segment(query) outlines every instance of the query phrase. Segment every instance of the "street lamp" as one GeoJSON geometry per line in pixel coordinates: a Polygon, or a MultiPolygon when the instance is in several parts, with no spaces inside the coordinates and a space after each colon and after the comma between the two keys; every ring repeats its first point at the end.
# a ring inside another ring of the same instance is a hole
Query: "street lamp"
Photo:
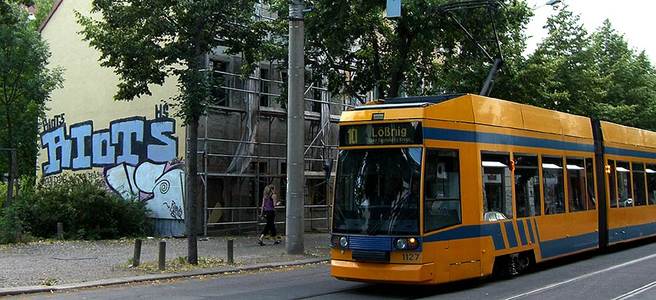
{"type": "Polygon", "coordinates": [[[536,10],[546,6],[551,6],[554,10],[558,8],[558,4],[562,4],[564,2],[561,0],[548,0],[543,4],[539,6],[531,8],[534,10],[536,10]]]}
{"type": "Polygon", "coordinates": [[[553,6],[557,4],[559,4],[563,2],[560,0],[550,0],[546,2],[546,5],[553,6]]]}

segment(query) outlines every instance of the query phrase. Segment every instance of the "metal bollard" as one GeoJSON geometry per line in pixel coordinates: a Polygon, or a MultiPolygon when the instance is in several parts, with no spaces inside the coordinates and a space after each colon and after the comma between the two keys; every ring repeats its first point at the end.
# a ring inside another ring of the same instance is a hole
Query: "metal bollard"
{"type": "Polygon", "coordinates": [[[140,239],[135,239],[134,251],[133,256],[132,267],[138,267],[140,263],[140,256],[141,252],[142,240],[140,239]]]}
{"type": "Polygon", "coordinates": [[[166,268],[166,241],[163,240],[159,242],[159,269],[160,271],[164,271],[166,268]]]}
{"type": "Polygon", "coordinates": [[[57,222],[57,239],[62,240],[64,239],[63,223],[61,222],[57,222]]]}
{"type": "Polygon", "coordinates": [[[232,239],[228,239],[227,242],[227,260],[228,264],[233,264],[234,262],[234,240],[232,239]]]}

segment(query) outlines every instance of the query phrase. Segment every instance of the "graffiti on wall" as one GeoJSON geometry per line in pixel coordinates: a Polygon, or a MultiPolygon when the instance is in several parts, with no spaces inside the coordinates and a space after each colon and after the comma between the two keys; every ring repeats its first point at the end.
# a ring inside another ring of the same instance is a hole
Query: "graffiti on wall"
{"type": "Polygon", "coordinates": [[[161,163],[169,161],[177,157],[178,143],[175,133],[175,120],[170,118],[163,118],[148,120],[144,117],[131,117],[110,122],[109,128],[94,130],[94,121],[87,121],[70,125],[67,133],[65,122],[41,134],[41,142],[42,148],[47,149],[47,161],[42,164],[42,171],[45,176],[60,173],[64,170],[79,170],[118,165],[124,163],[135,165],[142,161],[150,160],[161,163]]]}
{"type": "Polygon", "coordinates": [[[162,218],[176,219],[180,220],[184,219],[184,211],[182,202],[184,190],[184,172],[181,163],[174,161],[163,163],[155,163],[147,161],[134,166],[124,163],[122,163],[111,168],[106,168],[103,173],[108,186],[114,191],[126,199],[139,199],[146,202],[148,207],[153,215],[162,218]]]}
{"type": "Polygon", "coordinates": [[[43,177],[58,174],[65,170],[86,170],[99,167],[104,169],[104,178],[111,189],[126,199],[139,199],[146,202],[154,218],[176,219],[180,220],[184,219],[183,207],[184,175],[182,163],[178,161],[178,140],[175,134],[175,120],[168,117],[168,105],[155,106],[156,118],[149,120],[141,116],[119,119],[110,122],[108,128],[95,129],[93,120],[73,124],[67,127],[64,114],[56,115],[52,118],[42,122],[43,130],[40,136],[41,146],[47,153],[46,161],[41,165],[43,177]]]}

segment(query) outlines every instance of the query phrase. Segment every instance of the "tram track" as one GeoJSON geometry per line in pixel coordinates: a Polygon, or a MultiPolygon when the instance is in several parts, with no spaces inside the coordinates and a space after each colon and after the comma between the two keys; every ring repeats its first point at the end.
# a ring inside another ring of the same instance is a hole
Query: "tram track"
{"type": "Polygon", "coordinates": [[[535,295],[548,290],[567,284],[601,274],[607,272],[638,263],[643,262],[643,261],[656,258],[656,254],[652,254],[638,259],[636,259],[596,271],[588,273],[566,280],[544,286],[530,291],[506,298],[503,300],[511,300],[523,298],[528,296],[535,295]]]}

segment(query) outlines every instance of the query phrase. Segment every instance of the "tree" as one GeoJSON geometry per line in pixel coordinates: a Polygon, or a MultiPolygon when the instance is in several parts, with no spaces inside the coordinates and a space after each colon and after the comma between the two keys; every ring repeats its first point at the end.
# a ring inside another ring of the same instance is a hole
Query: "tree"
{"type": "Polygon", "coordinates": [[[130,101],[144,95],[150,95],[150,84],[162,85],[167,77],[177,77],[180,94],[170,99],[177,108],[177,115],[183,119],[188,133],[186,164],[186,197],[187,201],[186,226],[188,238],[188,263],[197,264],[197,233],[199,226],[200,205],[196,196],[197,184],[197,135],[199,119],[210,96],[206,62],[206,54],[217,47],[224,47],[229,54],[241,53],[247,69],[260,59],[259,49],[266,32],[266,24],[257,22],[253,17],[256,0],[183,0],[179,1],[139,0],[114,1],[109,0],[93,0],[91,13],[98,13],[102,18],[96,19],[78,14],[78,21],[83,27],[82,33],[85,40],[101,52],[101,66],[113,68],[119,77],[118,91],[114,98],[123,101],[130,101]]]}
{"type": "Polygon", "coordinates": [[[602,26],[592,34],[592,47],[595,57],[595,61],[599,68],[599,77],[607,79],[607,84],[603,87],[605,94],[598,102],[596,114],[601,118],[622,124],[656,130],[656,107],[656,72],[644,52],[638,54],[630,48],[624,37],[613,28],[609,20],[605,20],[602,26]]]}
{"type": "Polygon", "coordinates": [[[31,0],[26,2],[31,5],[35,5],[36,11],[34,16],[34,20],[31,21],[31,26],[36,30],[38,29],[48,16],[53,6],[54,0],[31,0]]]}
{"type": "Polygon", "coordinates": [[[564,7],[559,13],[548,19],[546,27],[549,31],[548,35],[522,65],[514,81],[517,91],[512,99],[516,101],[636,127],[656,130],[656,72],[644,52],[638,54],[630,48],[624,37],[613,28],[607,19],[600,28],[590,35],[583,27],[578,16],[564,7]]]}
{"type": "MultiPolygon", "coordinates": [[[[50,98],[50,93],[62,83],[61,70],[47,68],[50,55],[47,45],[41,40],[40,35],[29,24],[26,12],[16,3],[0,2],[0,117],[7,126],[0,126],[0,147],[17,148],[18,174],[33,176],[36,172],[35,167],[36,158],[38,151],[38,120],[45,116],[46,103],[50,98]]],[[[2,160],[0,167],[0,173],[5,173],[8,169],[7,160],[2,160]]]]}
{"type": "Polygon", "coordinates": [[[603,86],[607,83],[604,78],[599,77],[599,68],[594,59],[594,50],[591,46],[591,39],[581,22],[579,17],[565,7],[554,16],[550,17],[547,21],[548,36],[538,46],[535,52],[531,54],[523,65],[516,81],[519,91],[517,101],[551,109],[587,116],[595,116],[595,103],[604,96],[603,86]]]}
{"type": "MultiPolygon", "coordinates": [[[[384,14],[385,2],[374,0],[310,0],[311,10],[306,15],[306,62],[315,77],[327,77],[330,90],[334,93],[341,93],[364,101],[364,94],[377,89],[379,98],[395,97],[403,94],[422,95],[446,92],[478,92],[490,66],[490,62],[476,45],[470,41],[448,14],[439,11],[440,5],[453,1],[441,0],[424,1],[426,0],[403,1],[402,16],[396,19],[387,19],[384,14]]],[[[530,12],[524,1],[502,1],[502,5],[497,12],[491,12],[498,22],[499,35],[504,52],[511,61],[520,56],[523,49],[522,27],[527,23],[530,12]]],[[[452,11],[453,15],[468,28],[488,51],[494,53],[495,47],[493,30],[485,8],[452,11]]],[[[287,16],[287,0],[273,0],[273,5],[279,16],[287,16]]],[[[285,34],[285,28],[281,25],[279,34],[285,34]]]]}

